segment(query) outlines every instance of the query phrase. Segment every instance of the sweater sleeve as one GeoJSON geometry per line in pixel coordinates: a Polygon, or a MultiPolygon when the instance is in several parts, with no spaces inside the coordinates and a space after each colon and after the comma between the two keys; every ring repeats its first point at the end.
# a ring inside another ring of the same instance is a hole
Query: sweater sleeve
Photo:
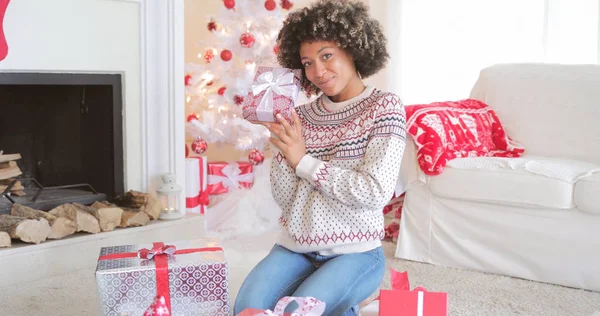
{"type": "Polygon", "coordinates": [[[285,156],[277,149],[273,147],[273,156],[270,169],[270,181],[272,194],[274,199],[282,210],[289,209],[293,202],[294,201],[299,181],[303,180],[297,176],[294,170],[287,162],[285,156]]]}
{"type": "Polygon", "coordinates": [[[373,120],[373,126],[370,132],[370,139],[365,152],[364,164],[356,170],[350,170],[337,167],[308,155],[303,157],[296,168],[296,174],[312,183],[314,187],[319,189],[323,194],[335,199],[345,205],[362,206],[369,208],[383,208],[390,200],[393,194],[400,170],[400,166],[405,146],[406,124],[404,107],[398,97],[392,94],[386,94],[378,99],[373,120]]]}

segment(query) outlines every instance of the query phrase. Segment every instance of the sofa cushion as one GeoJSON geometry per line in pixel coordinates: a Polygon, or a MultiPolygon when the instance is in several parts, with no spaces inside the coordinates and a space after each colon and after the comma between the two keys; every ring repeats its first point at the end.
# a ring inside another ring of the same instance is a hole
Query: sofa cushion
{"type": "Polygon", "coordinates": [[[432,193],[437,196],[455,199],[481,201],[514,205],[547,207],[559,209],[570,209],[576,207],[573,199],[575,184],[579,179],[593,172],[600,170],[600,166],[586,162],[530,156],[526,156],[518,158],[507,158],[487,157],[463,158],[452,160],[441,175],[429,177],[429,183],[432,193]]]}
{"type": "Polygon", "coordinates": [[[579,210],[590,213],[600,214],[600,173],[595,173],[581,178],[575,185],[574,201],[579,210]]]}

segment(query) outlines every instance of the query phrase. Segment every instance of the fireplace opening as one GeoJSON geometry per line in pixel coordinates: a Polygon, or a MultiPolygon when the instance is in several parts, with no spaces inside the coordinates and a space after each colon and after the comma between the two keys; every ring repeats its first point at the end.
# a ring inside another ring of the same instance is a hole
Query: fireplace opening
{"type": "Polygon", "coordinates": [[[86,204],[98,200],[110,200],[124,191],[123,170],[122,85],[121,75],[117,74],[26,73],[0,73],[0,150],[5,154],[20,154],[21,159],[15,160],[22,174],[14,179],[22,179],[25,195],[19,196],[0,197],[0,213],[9,213],[13,203],[28,205],[41,210],[47,210],[66,202],[82,202],[86,204]],[[47,189],[40,191],[39,185],[47,189]],[[82,184],[76,187],[68,186],[82,184]]]}

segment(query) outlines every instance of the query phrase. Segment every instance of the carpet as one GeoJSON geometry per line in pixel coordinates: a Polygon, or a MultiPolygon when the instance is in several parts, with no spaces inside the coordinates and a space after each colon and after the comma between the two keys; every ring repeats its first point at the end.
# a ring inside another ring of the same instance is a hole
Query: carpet
{"type": "MultiPolygon", "coordinates": [[[[388,267],[401,271],[408,271],[411,287],[422,286],[431,291],[446,291],[449,296],[449,315],[570,315],[600,316],[600,293],[564,287],[478,272],[447,268],[397,259],[393,257],[395,245],[385,241],[384,246],[388,267]]],[[[85,269],[65,275],[8,287],[0,285],[0,315],[12,316],[85,315],[99,315],[95,288],[94,269],[85,269]]],[[[231,239],[223,242],[229,266],[229,279],[231,299],[232,304],[244,278],[256,263],[268,253],[275,237],[275,233],[268,233],[261,236],[247,237],[242,240],[231,239]]],[[[387,272],[382,287],[389,288],[389,272],[387,272]]]]}

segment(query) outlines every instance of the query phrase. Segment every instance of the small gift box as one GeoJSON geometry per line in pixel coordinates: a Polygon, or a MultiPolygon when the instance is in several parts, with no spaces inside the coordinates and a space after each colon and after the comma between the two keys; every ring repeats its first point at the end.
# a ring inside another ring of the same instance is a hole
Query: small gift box
{"type": "Polygon", "coordinates": [[[132,245],[105,247],[101,248],[96,271],[97,290],[101,307],[101,315],[151,315],[153,310],[169,311],[167,315],[179,316],[198,315],[229,315],[229,298],[227,276],[227,265],[222,248],[213,239],[201,239],[197,240],[184,241],[167,244],[161,242],[145,245],[132,245]]]}
{"type": "Polygon", "coordinates": [[[291,111],[295,105],[300,89],[302,74],[301,69],[291,69],[275,67],[258,67],[252,85],[251,89],[244,101],[243,108],[243,117],[247,120],[251,121],[270,122],[277,122],[276,115],[280,114],[289,121],[291,121],[291,111]]]}
{"type": "Polygon", "coordinates": [[[262,316],[266,315],[277,316],[288,316],[292,315],[297,316],[319,316],[324,313],[326,305],[325,303],[312,297],[291,297],[287,296],[280,299],[277,303],[273,311],[248,308],[237,314],[236,316],[262,316]],[[299,305],[292,313],[284,313],[287,306],[294,301],[299,305]]]}
{"type": "Polygon", "coordinates": [[[186,195],[186,208],[188,213],[204,214],[207,206],[209,205],[209,192],[207,191],[208,181],[208,171],[207,158],[202,156],[200,157],[194,157],[186,158],[185,162],[186,174],[186,185],[185,189],[186,195]]]}
{"type": "Polygon", "coordinates": [[[419,316],[447,316],[447,293],[427,292],[423,287],[418,287],[410,291],[410,285],[407,272],[399,272],[390,268],[390,278],[392,290],[381,290],[379,296],[361,310],[361,315],[366,316],[418,315],[419,316]]]}
{"type": "Polygon", "coordinates": [[[248,162],[235,162],[231,163],[223,162],[212,162],[208,164],[208,183],[207,190],[210,195],[227,193],[232,189],[251,188],[254,180],[253,165],[248,162]]]}

